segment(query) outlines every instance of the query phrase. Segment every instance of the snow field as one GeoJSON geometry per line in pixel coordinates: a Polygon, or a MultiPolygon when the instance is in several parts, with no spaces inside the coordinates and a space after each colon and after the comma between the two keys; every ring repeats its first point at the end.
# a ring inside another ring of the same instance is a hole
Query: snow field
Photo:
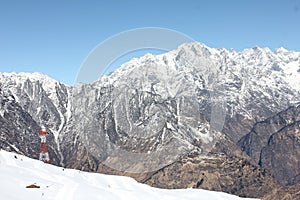
{"type": "Polygon", "coordinates": [[[153,200],[153,199],[168,200],[242,200],[240,199],[249,200],[225,193],[209,191],[198,189],[190,189],[170,190],[153,188],[147,185],[137,183],[134,179],[127,177],[91,173],[70,169],[66,169],[54,166],[13,153],[0,150],[0,200],[35,200],[39,199],[56,200],[98,200],[153,200]],[[41,188],[25,188],[32,184],[39,186],[41,188]]]}

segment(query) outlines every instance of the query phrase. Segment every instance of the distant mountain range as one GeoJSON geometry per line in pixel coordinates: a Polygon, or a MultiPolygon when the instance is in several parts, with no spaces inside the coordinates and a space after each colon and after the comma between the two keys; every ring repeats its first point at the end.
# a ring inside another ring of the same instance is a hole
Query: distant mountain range
{"type": "Polygon", "coordinates": [[[52,164],[89,171],[130,175],[143,182],[160,187],[176,188],[193,187],[224,191],[242,196],[253,197],[261,197],[273,189],[288,185],[293,185],[299,183],[299,143],[300,53],[279,48],[273,52],[269,49],[256,47],[239,52],[232,50],[210,48],[200,43],[187,43],[170,52],[156,56],[148,54],[140,58],[136,58],[122,65],[112,73],[101,77],[92,84],[79,83],[72,87],[63,84],[39,73],[0,73],[0,148],[20,153],[33,158],[38,158],[39,142],[37,134],[40,125],[49,127],[49,152],[52,164]]]}

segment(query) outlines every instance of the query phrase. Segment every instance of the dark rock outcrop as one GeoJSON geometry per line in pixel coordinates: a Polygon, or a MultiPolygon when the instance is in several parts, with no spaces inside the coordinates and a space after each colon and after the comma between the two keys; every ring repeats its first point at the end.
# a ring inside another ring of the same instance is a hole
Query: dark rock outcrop
{"type": "Polygon", "coordinates": [[[300,119],[300,106],[292,106],[274,116],[256,124],[250,133],[243,137],[238,143],[242,150],[246,152],[253,160],[263,168],[268,169],[281,184],[286,185],[293,184],[299,181],[300,167],[300,125],[299,127],[300,119]]]}
{"type": "Polygon", "coordinates": [[[278,184],[273,178],[269,172],[256,165],[251,164],[249,161],[234,157],[229,157],[218,155],[205,158],[197,157],[199,158],[186,158],[182,160],[165,167],[154,174],[143,183],[145,183],[155,187],[175,189],[184,188],[191,188],[189,187],[206,189],[216,191],[221,191],[237,195],[243,197],[249,197],[260,198],[278,186],[278,184]]]}

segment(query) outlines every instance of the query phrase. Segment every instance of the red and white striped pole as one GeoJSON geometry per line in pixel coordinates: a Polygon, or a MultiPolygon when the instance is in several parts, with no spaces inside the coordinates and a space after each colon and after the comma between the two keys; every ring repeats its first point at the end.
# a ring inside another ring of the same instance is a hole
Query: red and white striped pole
{"type": "Polygon", "coordinates": [[[43,125],[39,133],[40,140],[41,138],[40,151],[39,160],[40,160],[46,163],[50,163],[49,155],[48,150],[48,149],[46,141],[47,130],[46,129],[43,125]]]}

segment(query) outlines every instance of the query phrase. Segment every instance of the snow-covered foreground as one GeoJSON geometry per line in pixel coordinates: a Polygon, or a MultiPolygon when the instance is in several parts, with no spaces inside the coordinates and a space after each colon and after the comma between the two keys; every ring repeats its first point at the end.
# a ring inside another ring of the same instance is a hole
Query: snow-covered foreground
{"type": "Polygon", "coordinates": [[[147,185],[141,184],[130,178],[126,177],[90,173],[69,169],[65,169],[47,164],[16,154],[0,150],[0,200],[33,200],[40,199],[71,200],[75,199],[90,200],[98,199],[105,200],[145,200],[149,199],[164,200],[186,200],[190,199],[195,200],[238,200],[242,198],[224,193],[195,189],[170,190],[153,188],[147,185]],[[27,188],[25,187],[34,184],[41,188],[27,188]]]}

